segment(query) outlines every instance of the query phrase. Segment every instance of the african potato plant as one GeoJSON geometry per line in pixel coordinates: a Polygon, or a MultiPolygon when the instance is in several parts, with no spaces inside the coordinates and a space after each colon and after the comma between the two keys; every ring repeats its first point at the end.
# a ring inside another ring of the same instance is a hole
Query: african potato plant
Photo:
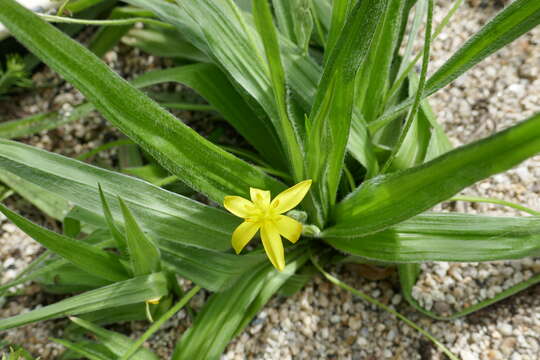
{"type": "MultiPolygon", "coordinates": [[[[124,0],[106,21],[35,15],[12,0],[2,0],[0,20],[20,43],[84,94],[88,103],[77,106],[67,119],[58,120],[58,113],[23,120],[26,125],[40,129],[70,121],[96,109],[145,153],[148,162],[119,173],[8,140],[0,140],[0,180],[65,224],[62,235],[36,225],[2,205],[0,210],[16,225],[48,249],[23,275],[3,289],[31,280],[41,282],[48,291],[78,294],[44,307],[0,321],[0,330],[48,319],[71,316],[72,340],[57,339],[72,351],[93,359],[126,358],[154,359],[155,355],[140,345],[201,288],[214,292],[198,314],[188,307],[194,323],[178,340],[172,359],[216,359],[275,293],[294,293],[319,270],[332,281],[345,286],[322,269],[327,264],[350,261],[397,266],[404,296],[415,308],[429,316],[443,318],[421,307],[410,295],[422,261],[479,262],[535,256],[540,250],[540,218],[532,209],[529,217],[500,217],[455,213],[437,213],[428,211],[478,181],[508,169],[540,152],[540,113],[485,139],[453,149],[426,98],[540,23],[540,0],[517,0],[505,7],[428,78],[430,46],[462,1],[457,1],[442,23],[433,27],[433,0],[176,0],[124,0]],[[112,41],[125,37],[125,42],[149,52],[176,59],[179,66],[148,72],[127,83],[98,58],[107,48],[91,44],[88,50],[46,21],[75,22],[104,26],[97,36],[112,41]],[[163,82],[178,82],[193,88],[210,104],[199,109],[211,110],[227,121],[250,146],[227,147],[203,137],[163,108],[174,106],[160,95],[139,90],[163,82]],[[135,342],[100,325],[143,318],[155,320],[143,337],[135,342]],[[191,281],[195,286],[186,294],[177,282],[177,276],[191,281]],[[423,30],[425,40],[421,52],[414,54],[414,41],[423,30]],[[99,343],[75,336],[83,330],[94,333],[99,343]],[[204,195],[208,201],[194,201],[187,189],[204,195]],[[163,188],[171,179],[182,182],[180,188],[163,188]],[[137,21],[145,27],[130,28],[137,21]],[[258,233],[262,241],[252,240],[258,233]]],[[[459,317],[510,295],[540,280],[540,275],[450,317],[459,317]]],[[[4,138],[24,135],[16,120],[0,130],[4,138]]]]}

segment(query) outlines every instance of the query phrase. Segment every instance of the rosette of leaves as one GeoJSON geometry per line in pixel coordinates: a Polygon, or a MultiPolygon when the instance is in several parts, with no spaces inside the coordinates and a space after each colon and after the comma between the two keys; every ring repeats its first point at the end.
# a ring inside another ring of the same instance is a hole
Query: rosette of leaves
{"type": "MultiPolygon", "coordinates": [[[[147,73],[128,84],[91,52],[15,2],[4,0],[0,20],[22,44],[76,87],[99,112],[151,158],[150,164],[131,171],[145,181],[7,140],[0,140],[0,180],[62,220],[72,236],[62,236],[40,228],[5,208],[1,210],[20,227],[56,254],[18,281],[46,277],[51,290],[86,292],[48,308],[0,321],[0,329],[68,314],[85,316],[80,326],[98,331],[92,324],[141,318],[154,299],[182,297],[171,273],[214,292],[177,344],[173,359],[215,359],[276,292],[296,290],[316,272],[310,271],[310,256],[324,264],[339,259],[397,265],[405,297],[418,309],[435,318],[412,299],[411,292],[421,261],[477,262],[537,256],[540,248],[540,217],[499,217],[454,213],[434,213],[427,210],[478,181],[512,167],[540,152],[540,113],[484,139],[453,150],[426,98],[540,23],[540,1],[517,0],[501,11],[428,78],[429,46],[441,29],[432,27],[433,7],[432,0],[343,0],[281,1],[185,0],[174,2],[155,0],[125,0],[130,16],[147,17],[149,25],[129,32],[130,44],[189,62],[185,65],[147,73]],[[225,196],[249,197],[249,188],[271,190],[272,196],[305,179],[313,179],[312,187],[302,204],[303,238],[285,248],[286,266],[280,273],[269,263],[260,246],[236,256],[231,249],[231,234],[241,221],[220,208],[225,196]],[[194,89],[251,145],[252,149],[223,148],[199,135],[137,88],[165,82],[180,82],[194,89]],[[207,197],[210,205],[160,187],[170,176],[207,197]],[[425,16],[425,41],[422,53],[412,57],[412,43],[425,16]],[[118,288],[127,289],[129,296],[116,296],[118,288]],[[421,57],[421,71],[414,66],[421,57]],[[73,234],[87,234],[80,241],[73,234]]],[[[539,276],[453,316],[462,316],[539,281],[539,276]]]]}

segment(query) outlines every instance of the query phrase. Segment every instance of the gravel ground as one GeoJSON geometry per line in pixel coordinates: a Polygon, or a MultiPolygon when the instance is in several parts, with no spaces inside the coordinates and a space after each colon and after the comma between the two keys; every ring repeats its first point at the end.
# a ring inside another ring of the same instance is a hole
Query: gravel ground
{"type": "MultiPolygon", "coordinates": [[[[247,329],[229,345],[222,359],[444,359],[430,342],[400,321],[321,279],[316,278],[300,292],[289,298],[275,297],[253,321],[247,329]]],[[[508,127],[540,110],[540,29],[537,28],[479,65],[429,100],[455,145],[467,143],[508,127]]],[[[360,277],[350,266],[331,269],[342,280],[393,307],[430,332],[464,360],[485,359],[538,360],[540,325],[540,287],[536,286],[495,305],[459,320],[445,322],[432,320],[415,312],[402,298],[394,275],[376,282],[360,277]]],[[[423,272],[413,292],[414,297],[427,308],[442,314],[468,307],[540,272],[540,259],[475,264],[427,263],[422,265],[423,272]]],[[[481,182],[466,190],[463,194],[488,196],[517,202],[539,210],[540,174],[540,157],[534,157],[512,170],[481,182]]],[[[71,157],[120,136],[98,116],[90,116],[82,121],[23,140],[30,143],[71,157]]],[[[452,22],[433,45],[431,71],[435,70],[474,32],[500,9],[501,1],[470,0],[462,6],[452,22]]],[[[8,281],[41,251],[40,247],[13,226],[0,218],[0,260],[4,268],[1,277],[3,282],[8,281]]],[[[60,336],[65,320],[46,322],[8,331],[4,336],[4,340],[25,345],[30,351],[44,359],[55,359],[62,348],[46,340],[48,336],[60,336]]],[[[22,98],[12,106],[13,117],[73,106],[82,100],[68,85],[60,85],[22,98]]],[[[167,358],[176,339],[188,324],[184,313],[179,313],[148,343],[161,357],[167,358]]],[[[23,294],[8,300],[0,311],[3,318],[54,300],[33,285],[22,289],[23,294]]],[[[470,204],[458,202],[440,205],[436,210],[503,215],[516,215],[517,211],[486,204],[470,204]]],[[[110,53],[106,58],[119,72],[128,73],[141,68],[136,56],[125,56],[120,47],[120,54],[110,53]]],[[[452,3],[448,0],[437,2],[435,21],[440,21],[452,3]]],[[[134,337],[141,334],[147,324],[135,323],[129,325],[134,337]]],[[[54,82],[58,78],[47,71],[38,74],[39,81],[54,82]]],[[[36,220],[53,228],[54,223],[42,217],[36,220]]],[[[145,60],[152,68],[161,66],[156,60],[145,60]]],[[[102,156],[105,162],[114,157],[114,152],[102,156]]],[[[12,203],[17,209],[21,208],[20,203],[12,203]]],[[[199,303],[204,300],[204,294],[198,298],[199,303]]],[[[182,115],[189,118],[190,112],[182,115]]]]}

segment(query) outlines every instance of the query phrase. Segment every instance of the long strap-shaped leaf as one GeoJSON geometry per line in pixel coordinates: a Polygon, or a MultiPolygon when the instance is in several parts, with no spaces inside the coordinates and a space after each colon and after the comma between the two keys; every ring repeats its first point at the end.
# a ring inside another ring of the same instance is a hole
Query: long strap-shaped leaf
{"type": "MultiPolygon", "coordinates": [[[[238,256],[221,252],[230,248],[230,235],[239,222],[236,218],[218,209],[201,204],[183,196],[166,191],[138,179],[95,167],[78,161],[12,141],[0,140],[0,171],[10,174],[14,174],[35,185],[45,189],[53,195],[60,197],[97,218],[93,225],[106,227],[105,219],[101,219],[97,214],[102,214],[98,183],[102,186],[113,217],[118,221],[122,219],[122,212],[115,197],[121,196],[136,216],[142,228],[151,238],[156,240],[166,264],[179,274],[210,290],[218,290],[240,276],[252,266],[265,260],[264,256],[244,256],[240,262],[238,256]]],[[[84,212],[79,220],[90,221],[84,212]]]]}
{"type": "Polygon", "coordinates": [[[388,229],[374,234],[362,237],[360,233],[350,232],[351,238],[346,238],[324,233],[323,238],[331,245],[344,252],[375,260],[394,263],[434,261],[452,261],[467,262],[490,261],[506,259],[515,259],[527,256],[534,256],[540,254],[540,217],[493,217],[468,214],[426,213],[412,218],[388,229]]]}
{"type": "Polygon", "coordinates": [[[249,26],[243,13],[232,0],[199,0],[178,2],[179,9],[175,11],[184,18],[188,15],[199,30],[193,29],[192,34],[199,34],[196,43],[201,42],[211,58],[250,95],[256,100],[266,113],[282,145],[274,151],[287,156],[290,162],[294,164],[299,162],[301,158],[300,154],[294,153],[290,149],[300,149],[299,136],[293,124],[282,116],[273,91],[274,83],[269,69],[266,65],[262,48],[263,44],[256,36],[254,29],[249,26]]]}
{"type": "Polygon", "coordinates": [[[267,262],[256,267],[233,286],[223,292],[214,294],[205,305],[203,309],[198,315],[192,327],[187,330],[176,345],[172,358],[174,360],[209,359],[218,359],[228,343],[248,324],[251,319],[288,278],[294,274],[296,270],[308,260],[308,253],[305,248],[297,248],[287,254],[287,267],[281,272],[276,271],[267,262]]]}
{"type": "Polygon", "coordinates": [[[203,248],[218,250],[226,250],[230,248],[230,234],[238,222],[234,217],[218,209],[204,205],[183,196],[164,190],[138,179],[96,167],[88,164],[12,141],[0,140],[0,171],[12,173],[67,200],[72,204],[96,214],[102,214],[98,184],[101,184],[109,204],[114,218],[119,222],[122,218],[122,212],[115,197],[121,196],[136,216],[144,230],[148,232],[149,236],[157,240],[167,240],[194,245],[203,248]]]}
{"type": "Polygon", "coordinates": [[[362,73],[358,75],[356,80],[357,84],[356,101],[368,123],[377,117],[383,103],[384,96],[389,86],[390,76],[394,53],[398,43],[399,31],[401,27],[401,18],[405,1],[399,0],[390,0],[381,22],[374,37],[373,45],[370,49],[366,64],[362,69],[362,73]]]}
{"type": "Polygon", "coordinates": [[[61,74],[87,97],[105,117],[151,154],[167,169],[180,177],[194,188],[202,192],[220,203],[224,196],[231,194],[248,195],[249,186],[272,190],[278,192],[284,188],[280,183],[252,166],[222,150],[200,136],[139,91],[118,76],[94,55],[82,46],[39,18],[39,17],[12,0],[4,0],[0,11],[0,21],[9,28],[16,38],[52,68],[61,74]]]}
{"type": "MultiPolygon", "coordinates": [[[[123,334],[103,328],[89,321],[79,318],[72,317],[70,320],[79,326],[87,330],[97,337],[99,341],[109,349],[114,355],[120,356],[131,347],[134,342],[135,341],[123,334]]],[[[141,347],[129,358],[133,360],[158,360],[159,358],[147,348],[141,347]]]]}
{"type": "Polygon", "coordinates": [[[0,211],[21,229],[35,240],[47,248],[66,259],[79,268],[89,273],[110,281],[119,281],[127,279],[128,275],[126,270],[120,262],[117,256],[81,241],[75,240],[46,229],[34,224],[23,217],[13,212],[0,203],[0,211]]]}
{"type": "Polygon", "coordinates": [[[272,128],[268,128],[264,122],[257,121],[257,115],[248,105],[244,99],[237,91],[222,71],[214,64],[200,63],[196,64],[153,71],[144,74],[131,81],[134,86],[140,88],[166,82],[176,82],[184,84],[192,88],[196,91],[218,110],[223,117],[249,142],[258,150],[261,156],[275,164],[285,164],[285,159],[276,158],[276,150],[281,146],[274,134],[272,128]]]}
{"type": "Polygon", "coordinates": [[[124,225],[126,237],[127,247],[131,264],[132,271],[134,276],[138,276],[147,275],[152,273],[161,271],[161,258],[159,250],[155,243],[146,236],[140,227],[137,221],[123,200],[120,197],[119,201],[122,209],[124,220],[124,225]]]}
{"type": "Polygon", "coordinates": [[[480,180],[513,167],[528,158],[540,152],[540,112],[527,120],[506,130],[487,138],[459,148],[422,165],[403,171],[377,177],[367,181],[337,206],[335,215],[336,225],[325,231],[325,235],[334,238],[350,238],[363,236],[381,230],[405,220],[426,210],[480,180]]]}
{"type": "Polygon", "coordinates": [[[304,168],[304,159],[302,145],[302,141],[299,130],[294,127],[294,123],[289,115],[285,73],[281,57],[280,42],[279,44],[278,35],[273,20],[270,6],[266,0],[253,0],[252,4],[253,18],[265,51],[265,56],[274,97],[279,119],[278,133],[285,149],[289,163],[289,167],[295,181],[299,181],[304,180],[303,174],[304,168]]]}
{"type": "Polygon", "coordinates": [[[124,305],[138,303],[164,296],[167,294],[167,281],[164,273],[156,273],[148,276],[139,277],[116,283],[72,297],[53,304],[22,314],[0,320],[0,330],[5,330],[34,322],[65,316],[82,314],[103,309],[124,305]]]}
{"type": "Polygon", "coordinates": [[[314,221],[319,225],[324,225],[329,209],[333,206],[342,169],[344,155],[348,141],[354,101],[355,77],[360,66],[364,63],[377,28],[387,6],[387,1],[375,0],[367,0],[359,3],[353,8],[333,49],[328,58],[318,89],[310,116],[310,129],[308,133],[306,150],[307,162],[307,175],[314,180],[314,187],[310,193],[311,201],[316,209],[314,221]]]}
{"type": "Polygon", "coordinates": [[[440,68],[430,77],[426,85],[425,94],[430,95],[437,91],[487,57],[511,42],[540,23],[540,2],[536,0],[518,0],[508,6],[471,38],[440,68]]]}
{"type": "MultiPolygon", "coordinates": [[[[309,111],[314,100],[322,69],[314,60],[307,56],[300,54],[296,46],[282,36],[281,40],[283,62],[288,78],[289,84],[294,90],[298,98],[302,100],[305,110],[309,111]]],[[[210,50],[200,26],[180,7],[174,4],[158,0],[123,0],[126,2],[153,11],[163,20],[174,25],[198,48],[206,53],[210,54],[217,49],[210,50]]],[[[368,169],[370,174],[377,172],[377,161],[374,154],[369,136],[364,122],[357,111],[353,120],[357,125],[351,128],[351,135],[349,139],[348,149],[353,157],[368,169]]],[[[256,100],[264,106],[263,100],[267,102],[266,108],[271,106],[267,95],[259,89],[261,80],[259,75],[247,76],[246,72],[237,72],[236,65],[230,64],[226,66],[222,64],[232,74],[231,78],[235,81],[256,100]]],[[[249,57],[243,57],[238,61],[242,64],[241,68],[249,69],[260,65],[254,64],[249,60],[253,54],[248,52],[249,57]]],[[[236,56],[239,54],[227,52],[223,55],[236,56]]],[[[253,29],[246,25],[251,32],[253,29]]],[[[237,41],[234,35],[233,40],[237,41]]]]}
{"type": "MultiPolygon", "coordinates": [[[[540,24],[540,0],[517,0],[503,10],[460,48],[440,69],[429,78],[423,96],[429,96],[450,83],[459,76],[490,55],[494,53],[520,36],[540,24]]],[[[408,109],[414,100],[410,98],[388,110],[376,121],[370,124],[370,130],[375,131],[408,109]]]]}
{"type": "MultiPolygon", "coordinates": [[[[105,347],[100,344],[95,343],[90,341],[81,341],[77,343],[72,342],[67,340],[50,337],[49,339],[63,346],[71,352],[71,354],[76,354],[88,359],[89,360],[110,360],[112,353],[105,347]]],[[[67,356],[64,354],[65,358],[67,356]]]]}

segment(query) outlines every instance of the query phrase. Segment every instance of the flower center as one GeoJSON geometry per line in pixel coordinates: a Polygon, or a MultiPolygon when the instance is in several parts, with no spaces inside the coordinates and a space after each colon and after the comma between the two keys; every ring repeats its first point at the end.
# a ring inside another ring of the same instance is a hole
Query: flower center
{"type": "Polygon", "coordinates": [[[268,205],[264,204],[258,203],[251,209],[249,218],[245,219],[248,221],[262,223],[270,221],[276,221],[280,214],[274,209],[278,206],[274,202],[273,206],[269,204],[268,205]]]}

